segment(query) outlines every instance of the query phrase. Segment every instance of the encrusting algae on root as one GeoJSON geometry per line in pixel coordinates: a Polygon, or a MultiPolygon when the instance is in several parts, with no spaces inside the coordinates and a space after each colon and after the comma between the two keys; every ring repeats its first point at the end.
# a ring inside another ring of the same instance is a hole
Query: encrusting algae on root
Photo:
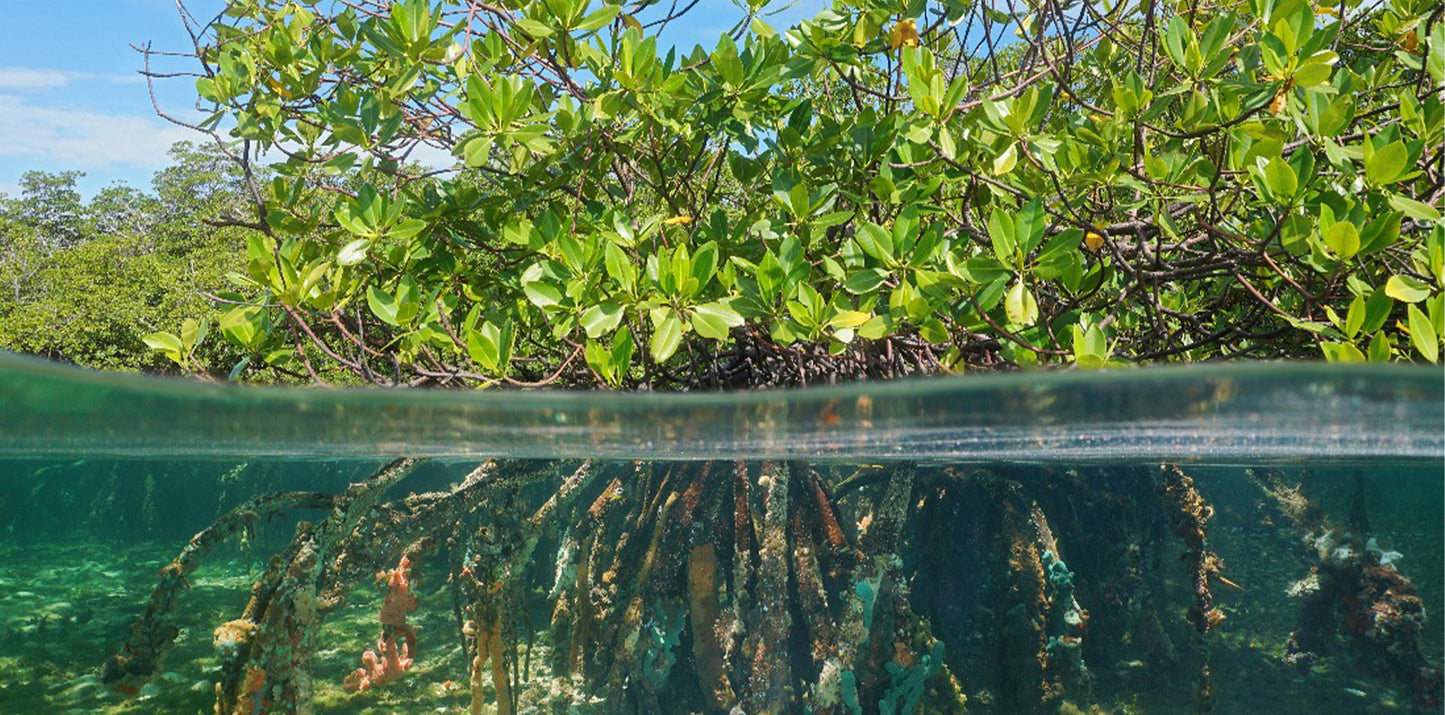
{"type": "Polygon", "coordinates": [[[1300,541],[1314,561],[1307,575],[1290,586],[1288,593],[1300,600],[1296,623],[1286,644],[1285,662],[1305,669],[1338,645],[1348,645],[1362,669],[1386,675],[1413,690],[1416,703],[1424,709],[1439,709],[1445,684],[1445,675],[1427,661],[1421,650],[1421,636],[1425,633],[1426,610],[1413,582],[1394,565],[1402,555],[1384,549],[1370,533],[1370,522],[1365,511],[1363,479],[1357,478],[1347,525],[1332,520],[1302,493],[1300,485],[1288,482],[1277,469],[1248,470],[1248,475],[1286,522],[1293,526],[1300,541]]]}
{"type": "Polygon", "coordinates": [[[1218,555],[1206,546],[1207,522],[1214,516],[1214,510],[1199,493],[1192,481],[1176,465],[1161,465],[1163,481],[1160,487],[1168,513],[1170,530],[1185,546],[1184,562],[1188,565],[1193,587],[1193,602],[1188,611],[1189,620],[1196,630],[1195,642],[1200,662],[1196,693],[1196,711],[1202,713],[1213,712],[1215,696],[1213,677],[1205,637],[1226,619],[1223,611],[1215,606],[1210,580],[1219,578],[1224,564],[1218,555]]]}

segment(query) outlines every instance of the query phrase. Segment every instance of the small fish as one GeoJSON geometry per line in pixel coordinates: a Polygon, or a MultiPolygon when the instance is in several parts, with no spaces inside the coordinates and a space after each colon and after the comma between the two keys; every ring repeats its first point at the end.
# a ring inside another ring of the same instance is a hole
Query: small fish
{"type": "Polygon", "coordinates": [[[842,421],[836,410],[838,400],[830,400],[821,408],[820,420],[827,425],[837,425],[842,421]]]}

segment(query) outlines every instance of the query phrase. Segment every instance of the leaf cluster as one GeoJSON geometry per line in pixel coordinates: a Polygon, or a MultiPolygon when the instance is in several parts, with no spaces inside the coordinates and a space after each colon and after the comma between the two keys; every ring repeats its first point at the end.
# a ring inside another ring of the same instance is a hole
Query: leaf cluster
{"type": "Polygon", "coordinates": [[[1445,227],[1441,220],[1445,25],[1438,5],[1422,0],[1329,4],[1300,0],[1230,0],[1201,3],[994,3],[846,0],[781,33],[754,8],[711,48],[668,49],[663,28],[675,18],[652,3],[516,0],[496,5],[418,0],[328,8],[275,0],[238,0],[198,41],[198,93],[215,108],[203,130],[243,143],[244,168],[263,150],[284,155],[256,202],[246,262],[219,333],[253,360],[326,379],[370,382],[677,387],[790,384],[829,379],[1041,364],[1093,366],[1161,361],[1322,356],[1333,361],[1438,360],[1445,327],[1445,227]]]}

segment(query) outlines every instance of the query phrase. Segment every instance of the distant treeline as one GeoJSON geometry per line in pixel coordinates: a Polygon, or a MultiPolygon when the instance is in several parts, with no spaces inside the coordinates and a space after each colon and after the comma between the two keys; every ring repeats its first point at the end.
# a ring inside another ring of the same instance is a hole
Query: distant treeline
{"type": "MultiPolygon", "coordinates": [[[[242,209],[243,180],[235,165],[210,146],[181,142],[171,148],[172,165],[156,173],[149,191],[118,183],[104,189],[86,202],[76,188],[81,172],[28,172],[20,181],[19,196],[0,195],[0,348],[94,368],[124,371],[167,371],[175,365],[143,343],[144,334],[206,316],[213,324],[218,306],[212,297],[226,285],[225,274],[245,264],[245,238],[238,229],[213,227],[215,220],[242,209]]],[[[226,344],[215,340],[208,345],[216,364],[227,363],[226,344]]]]}

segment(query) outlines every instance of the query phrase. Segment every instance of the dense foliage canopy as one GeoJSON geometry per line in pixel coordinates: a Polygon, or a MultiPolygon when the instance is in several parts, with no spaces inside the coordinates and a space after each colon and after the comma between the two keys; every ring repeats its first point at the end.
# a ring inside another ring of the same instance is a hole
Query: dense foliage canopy
{"type": "MultiPolygon", "coordinates": [[[[1432,0],[1323,4],[1308,0],[998,2],[842,0],[792,29],[770,27],[759,4],[710,48],[668,47],[678,5],[551,0],[318,3],[234,0],[223,16],[196,29],[199,96],[215,112],[196,128],[219,139],[250,181],[250,206],[222,222],[249,228],[246,265],[215,331],[248,357],[232,374],[267,374],[267,364],[323,382],[599,385],[668,388],[789,384],[1000,366],[1322,356],[1333,361],[1438,360],[1445,323],[1445,227],[1441,220],[1445,23],[1432,0]],[[265,157],[283,157],[268,179],[252,171],[265,157]]],[[[203,330],[153,334],[148,342],[193,369],[203,330]]]]}
{"type": "MultiPolygon", "coordinates": [[[[227,287],[225,273],[243,266],[244,237],[242,229],[215,229],[204,222],[241,208],[241,173],[229,159],[213,149],[183,142],[172,148],[172,165],[156,174],[151,193],[117,183],[84,202],[77,191],[77,172],[30,172],[23,177],[17,197],[0,196],[0,347],[101,369],[132,371],[162,371],[171,362],[142,342],[148,332],[215,321],[224,314],[209,296],[227,287]]],[[[189,369],[236,362],[242,354],[219,340],[200,345],[189,369]]]]}

